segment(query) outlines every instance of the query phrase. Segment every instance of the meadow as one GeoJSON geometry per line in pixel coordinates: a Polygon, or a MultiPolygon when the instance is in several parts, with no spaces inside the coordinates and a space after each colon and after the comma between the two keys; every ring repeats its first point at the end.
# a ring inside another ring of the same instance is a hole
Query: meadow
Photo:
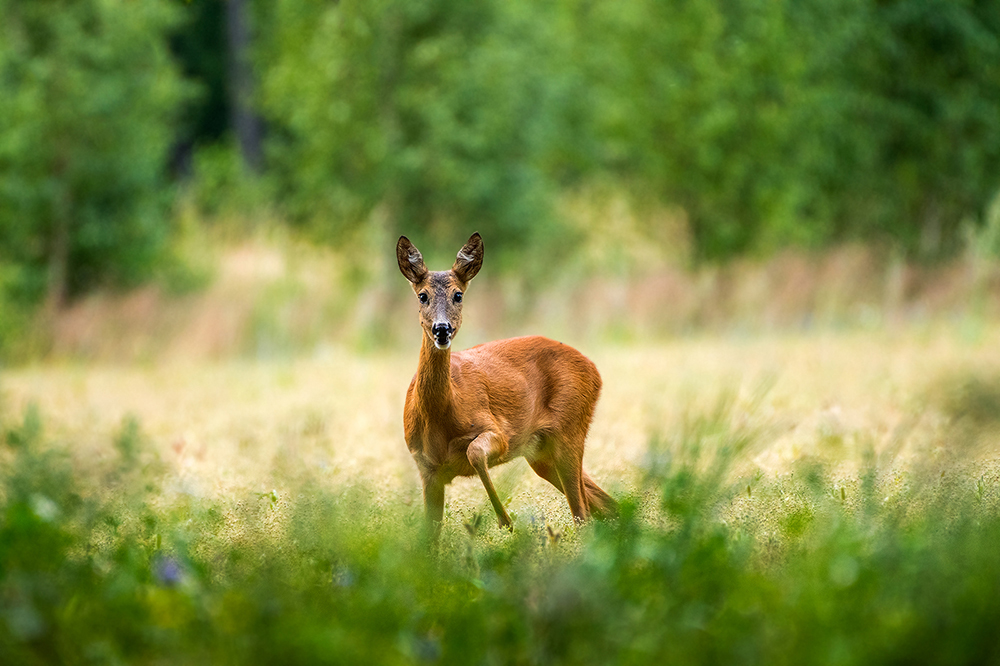
{"type": "Polygon", "coordinates": [[[682,3],[501,0],[260,1],[0,0],[0,664],[744,664],[1000,663],[1000,193],[1000,2],[936,0],[688,0],[682,3]],[[515,524],[501,531],[478,480],[457,480],[448,490],[440,540],[428,535],[415,466],[403,443],[402,410],[420,339],[411,293],[393,257],[400,233],[417,243],[430,268],[451,266],[461,241],[481,231],[488,257],[467,296],[457,349],[513,335],[541,334],[575,346],[596,362],[605,380],[583,465],[622,506],[615,520],[575,523],[563,498],[519,460],[490,472],[515,524]]]}
{"type": "Polygon", "coordinates": [[[402,439],[401,404],[416,362],[417,331],[414,321],[411,344],[372,350],[331,343],[306,354],[272,358],[150,359],[129,362],[57,360],[3,371],[0,460],[0,651],[4,663],[399,663],[526,664],[693,663],[998,663],[1000,590],[1000,355],[995,324],[941,320],[934,323],[765,333],[700,333],[658,341],[573,340],[601,369],[605,387],[588,441],[585,468],[623,504],[618,520],[574,525],[563,497],[519,460],[493,473],[515,523],[513,534],[500,530],[479,481],[461,478],[449,487],[441,541],[435,548],[424,530],[418,476],[402,439]]]}

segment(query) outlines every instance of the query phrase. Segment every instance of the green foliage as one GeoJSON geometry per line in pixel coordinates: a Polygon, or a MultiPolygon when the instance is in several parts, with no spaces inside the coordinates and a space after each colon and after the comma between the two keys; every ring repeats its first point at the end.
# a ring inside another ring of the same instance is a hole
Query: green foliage
{"type": "Polygon", "coordinates": [[[377,206],[387,218],[390,232],[453,234],[472,225],[502,245],[521,248],[545,233],[554,221],[550,209],[552,185],[562,171],[579,170],[571,153],[575,129],[571,121],[563,122],[583,82],[561,77],[569,35],[561,33],[560,15],[555,6],[516,2],[465,3],[451,0],[313,3],[286,0],[274,4],[267,22],[274,30],[262,49],[262,107],[278,128],[272,143],[272,158],[295,216],[313,223],[324,236],[339,241],[367,220],[377,206]]]}
{"type": "Polygon", "coordinates": [[[904,2],[876,3],[862,39],[851,45],[858,56],[846,82],[858,81],[864,107],[854,109],[853,120],[870,122],[875,129],[870,145],[876,148],[870,165],[865,163],[868,182],[855,181],[863,195],[871,201],[882,192],[899,192],[879,216],[870,216],[869,222],[902,238],[906,246],[932,254],[959,241],[958,229],[964,213],[981,216],[999,186],[989,166],[1000,158],[1000,125],[993,110],[1000,101],[1000,10],[994,2],[904,2]]]}
{"type": "Polygon", "coordinates": [[[642,183],[667,202],[680,203],[688,212],[698,254],[715,259],[750,250],[793,244],[819,245],[847,238],[892,240],[907,250],[933,256],[955,245],[962,216],[980,214],[999,185],[989,165],[1000,157],[1000,121],[994,112],[1000,96],[1000,14],[994,2],[872,2],[865,0],[718,3],[713,0],[690,0],[682,3],[628,2],[595,8],[591,40],[606,43],[598,64],[598,89],[606,98],[599,107],[602,136],[611,138],[608,165],[642,183]]]}
{"type": "Polygon", "coordinates": [[[79,293],[100,284],[128,285],[149,276],[168,233],[165,161],[173,136],[176,107],[186,93],[165,48],[165,36],[176,16],[168,2],[78,1],[27,2],[20,0],[0,1],[0,261],[15,267],[21,277],[3,283],[6,298],[37,301],[47,288],[57,299],[79,293]]]}
{"type": "Polygon", "coordinates": [[[926,390],[928,401],[936,406],[947,418],[945,426],[951,437],[959,441],[970,450],[988,450],[995,445],[996,436],[1000,433],[1000,375],[978,372],[958,372],[936,379],[926,390]]]}
{"type": "Polygon", "coordinates": [[[635,495],[624,497],[618,521],[579,526],[562,536],[533,521],[518,521],[514,535],[497,539],[447,530],[437,550],[427,541],[418,511],[359,487],[336,490],[299,478],[297,498],[277,490],[224,501],[166,494],[160,489],[163,470],[135,419],[126,419],[113,443],[117,454],[83,464],[47,439],[39,411],[31,408],[18,423],[0,419],[0,647],[7,663],[61,663],[85,660],[119,663],[527,663],[568,664],[659,663],[991,663],[1000,658],[994,633],[1000,610],[994,584],[1000,572],[995,549],[1000,536],[995,475],[907,484],[882,479],[847,494],[819,470],[772,480],[755,477],[750,497],[726,472],[761,438],[728,397],[704,414],[694,411],[680,430],[652,450],[646,479],[635,495]]]}
{"type": "MultiPolygon", "coordinates": [[[[794,245],[814,248],[851,240],[893,244],[910,256],[943,257],[965,242],[996,245],[986,205],[996,197],[1000,138],[1000,10],[995,0],[711,0],[592,2],[588,0],[371,0],[246,2],[154,0],[0,0],[0,348],[28,327],[32,308],[47,295],[55,305],[100,285],[129,286],[152,276],[175,232],[164,216],[175,191],[165,172],[169,152],[193,182],[182,190],[204,215],[238,219],[274,216],[305,228],[316,237],[347,250],[385,246],[399,232],[422,244],[448,246],[477,228],[499,252],[500,264],[520,270],[560,269],[594,226],[615,224],[599,214],[589,223],[567,224],[559,215],[579,192],[598,191],[678,213],[689,225],[693,257],[712,261],[794,245]],[[249,7],[255,69],[253,102],[267,121],[267,159],[260,174],[244,167],[231,138],[232,75],[224,30],[238,8],[249,7]],[[202,84],[201,96],[180,78],[179,69],[202,84]]],[[[196,285],[168,265],[168,282],[196,285]]],[[[675,242],[654,230],[647,234],[652,245],[675,242]]],[[[665,218],[650,215],[649,228],[665,218]]]]}
{"type": "Polygon", "coordinates": [[[670,3],[647,0],[596,4],[582,1],[461,3],[448,0],[317,3],[285,0],[260,10],[262,107],[272,122],[272,164],[283,185],[282,196],[297,218],[311,220],[328,238],[343,239],[379,210],[390,230],[452,237],[471,225],[519,251],[539,239],[564,248],[568,242],[551,208],[552,199],[587,180],[608,181],[640,198],[681,206],[688,216],[697,256],[713,260],[790,245],[820,246],[847,239],[889,241],[914,254],[933,258],[958,247],[962,219],[980,217],[999,184],[991,167],[1000,156],[1000,21],[995,2],[820,0],[770,2],[698,0],[670,3]]]}
{"type": "Polygon", "coordinates": [[[18,358],[30,355],[33,346],[38,343],[38,335],[31,336],[35,317],[35,307],[38,296],[43,291],[42,276],[24,265],[0,260],[0,359],[18,358]]]}
{"type": "Polygon", "coordinates": [[[215,226],[225,228],[225,223],[218,223],[230,217],[238,218],[239,223],[233,231],[244,234],[252,230],[253,225],[263,226],[273,214],[275,194],[269,177],[252,173],[241,158],[238,148],[227,141],[221,141],[195,149],[192,156],[191,179],[187,185],[187,192],[200,215],[216,221],[215,226]]]}

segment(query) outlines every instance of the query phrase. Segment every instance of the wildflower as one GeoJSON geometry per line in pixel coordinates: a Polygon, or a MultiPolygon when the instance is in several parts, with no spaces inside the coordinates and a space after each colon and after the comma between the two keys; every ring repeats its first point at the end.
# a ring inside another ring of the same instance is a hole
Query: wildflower
{"type": "Polygon", "coordinates": [[[174,587],[178,585],[182,582],[183,574],[183,570],[180,564],[175,558],[167,556],[159,557],[154,566],[154,576],[159,584],[166,587],[174,587]]]}

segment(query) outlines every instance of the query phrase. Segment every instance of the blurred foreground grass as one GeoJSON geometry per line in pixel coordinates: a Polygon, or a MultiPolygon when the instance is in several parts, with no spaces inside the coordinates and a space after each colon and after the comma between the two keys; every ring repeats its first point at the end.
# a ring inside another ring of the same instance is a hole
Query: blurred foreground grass
{"type": "Polygon", "coordinates": [[[574,526],[562,498],[518,461],[497,471],[517,526],[512,536],[498,530],[480,485],[463,479],[450,486],[442,542],[435,552],[423,533],[419,491],[399,425],[403,392],[416,360],[409,355],[362,356],[339,350],[294,362],[124,366],[48,365],[3,374],[0,455],[0,653],[3,663],[523,663],[527,664],[690,663],[998,663],[1000,610],[1000,467],[996,450],[1000,408],[999,354],[986,340],[969,344],[959,332],[694,339],[666,345],[588,350],[604,373],[606,389],[588,445],[587,468],[624,502],[619,521],[574,526]]]}

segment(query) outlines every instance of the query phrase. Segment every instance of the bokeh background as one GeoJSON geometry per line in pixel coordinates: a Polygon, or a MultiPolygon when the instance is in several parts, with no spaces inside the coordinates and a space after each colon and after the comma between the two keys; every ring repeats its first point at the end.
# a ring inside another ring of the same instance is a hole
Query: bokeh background
{"type": "Polygon", "coordinates": [[[775,664],[1000,664],[1000,61],[999,0],[0,0],[0,664],[26,664],[775,664]],[[446,268],[474,230],[485,237],[486,261],[468,293],[456,349],[515,334],[542,334],[574,345],[595,362],[605,382],[586,446],[585,469],[621,503],[618,519],[577,524],[563,496],[519,459],[490,471],[515,528],[500,529],[478,478],[449,484],[439,541],[428,538],[417,471],[403,440],[402,411],[421,336],[412,292],[395,265],[395,240],[404,233],[420,247],[431,269],[446,268]]]}
{"type": "Polygon", "coordinates": [[[407,295],[391,259],[395,237],[405,232],[435,267],[445,267],[472,230],[484,234],[488,267],[476,283],[483,309],[470,318],[469,342],[543,328],[548,334],[623,340],[669,337],[701,330],[759,330],[873,326],[925,319],[995,317],[1000,304],[1000,4],[993,0],[622,1],[432,0],[421,1],[201,0],[1,0],[0,5],[0,354],[9,363],[38,357],[263,356],[314,351],[328,341],[380,348],[404,340],[401,311],[407,295]]]}

